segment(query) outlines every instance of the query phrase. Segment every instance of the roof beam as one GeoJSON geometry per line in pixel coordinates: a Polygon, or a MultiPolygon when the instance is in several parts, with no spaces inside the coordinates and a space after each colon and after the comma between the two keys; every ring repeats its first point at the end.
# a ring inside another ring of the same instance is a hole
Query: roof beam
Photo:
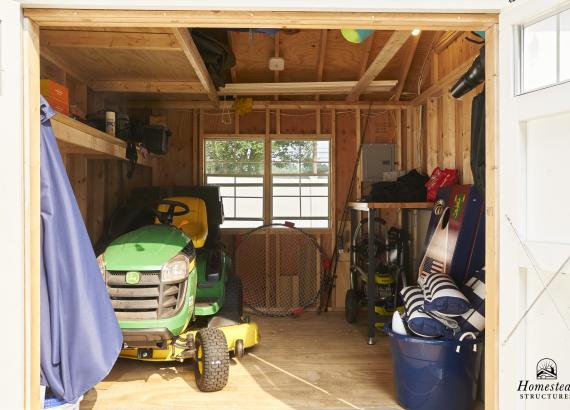
{"type": "MultiPolygon", "coordinates": [[[[328,32],[327,28],[320,31],[319,47],[317,64],[316,81],[319,82],[323,81],[324,70],[324,66],[326,55],[328,32]]],[[[320,96],[318,94],[315,96],[315,100],[319,100],[320,96]]]]}
{"type": "Polygon", "coordinates": [[[205,91],[210,101],[216,109],[219,105],[219,99],[215,87],[207,70],[203,60],[194,42],[190,33],[187,28],[174,28],[173,32],[179,44],[191,65],[195,71],[197,76],[205,91]]]}
{"type": "Polygon", "coordinates": [[[449,32],[442,36],[441,37],[437,42],[434,47],[434,52],[436,53],[440,53],[448,47],[460,37],[465,33],[462,31],[456,31],[454,32],[449,32]]]}
{"type": "Polygon", "coordinates": [[[420,105],[426,102],[429,97],[433,97],[441,95],[444,93],[449,92],[448,88],[452,86],[453,83],[468,70],[476,57],[472,57],[464,62],[459,66],[445,76],[411,101],[411,104],[415,106],[420,105]]]}
{"type": "Polygon", "coordinates": [[[368,67],[368,62],[370,58],[370,55],[372,47],[374,40],[374,35],[370,35],[365,41],[365,45],[364,54],[361,61],[361,65],[359,73],[359,79],[363,76],[366,71],[368,67]]]}
{"type": "Polygon", "coordinates": [[[140,32],[132,33],[124,32],[69,30],[41,30],[41,37],[42,45],[57,47],[73,47],[90,48],[113,49],[133,49],[150,50],[173,51],[180,51],[180,47],[176,39],[173,34],[165,33],[144,33],[140,32]]]}
{"type": "MultiPolygon", "coordinates": [[[[293,110],[314,109],[319,108],[324,110],[329,109],[367,109],[372,107],[372,110],[398,110],[410,107],[410,102],[398,102],[376,101],[373,102],[363,101],[356,103],[347,103],[343,101],[267,101],[253,100],[253,109],[276,109],[293,110]]],[[[147,101],[130,101],[126,103],[130,108],[145,109],[183,110],[194,109],[211,109],[211,104],[206,101],[168,100],[149,100],[147,101]]],[[[227,109],[232,109],[233,105],[233,101],[220,101],[220,108],[227,109]]]]}
{"type": "MultiPolygon", "coordinates": [[[[337,82],[303,82],[281,83],[249,83],[227,84],[223,87],[219,89],[219,95],[245,95],[249,96],[256,95],[300,95],[323,94],[346,94],[351,92],[357,83],[356,81],[339,81],[337,82]]],[[[385,80],[383,81],[372,81],[367,84],[364,91],[369,92],[380,92],[391,91],[397,84],[397,80],[385,80]]]]}
{"type": "Polygon", "coordinates": [[[217,10],[142,10],[88,9],[26,8],[23,13],[42,27],[72,26],[79,27],[179,27],[268,28],[330,29],[353,28],[380,30],[411,30],[415,28],[422,30],[438,30],[442,31],[453,30],[478,31],[485,30],[498,22],[498,13],[423,13],[401,12],[359,12],[285,11],[217,10]]]}
{"type": "Polygon", "coordinates": [[[146,80],[94,80],[91,84],[94,91],[117,92],[150,93],[173,93],[196,94],[204,94],[204,89],[201,83],[197,81],[168,81],[146,80]]]}
{"type": "Polygon", "coordinates": [[[363,92],[367,91],[368,87],[392,59],[405,43],[411,34],[411,31],[395,31],[370,65],[364,74],[362,75],[349,94],[346,99],[347,102],[352,102],[357,101],[363,92]]]}
{"type": "Polygon", "coordinates": [[[395,100],[399,101],[402,93],[404,89],[407,79],[412,63],[421,35],[414,36],[413,35],[409,41],[409,45],[404,58],[401,65],[402,71],[395,92],[395,100]]]}
{"type": "Polygon", "coordinates": [[[69,64],[62,60],[56,55],[55,55],[51,49],[41,46],[40,49],[40,56],[68,74],[72,76],[78,80],[84,83],[88,86],[90,86],[90,82],[88,78],[85,77],[81,74],[72,69],[69,64]]]}

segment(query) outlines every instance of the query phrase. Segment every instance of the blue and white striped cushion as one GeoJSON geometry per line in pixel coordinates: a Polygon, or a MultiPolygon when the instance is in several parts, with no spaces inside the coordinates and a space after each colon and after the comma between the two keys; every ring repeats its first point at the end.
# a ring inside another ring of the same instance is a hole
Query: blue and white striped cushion
{"type": "MultiPolygon", "coordinates": [[[[401,290],[401,294],[404,302],[405,310],[405,316],[408,327],[413,333],[423,337],[430,338],[445,336],[451,336],[454,332],[451,328],[447,327],[443,321],[429,315],[425,312],[423,307],[424,303],[424,296],[422,291],[419,287],[411,286],[401,290]]],[[[456,323],[453,327],[457,327],[456,323]]]]}
{"type": "Polygon", "coordinates": [[[449,275],[441,273],[432,273],[428,275],[421,276],[418,280],[425,297],[424,308],[425,312],[436,312],[444,316],[460,316],[467,312],[471,307],[469,301],[458,288],[454,281],[449,275]]]}
{"type": "Polygon", "coordinates": [[[482,332],[485,327],[485,267],[483,269],[476,271],[472,276],[465,284],[463,290],[465,295],[471,303],[472,307],[469,311],[462,315],[458,322],[463,331],[482,332]]]}

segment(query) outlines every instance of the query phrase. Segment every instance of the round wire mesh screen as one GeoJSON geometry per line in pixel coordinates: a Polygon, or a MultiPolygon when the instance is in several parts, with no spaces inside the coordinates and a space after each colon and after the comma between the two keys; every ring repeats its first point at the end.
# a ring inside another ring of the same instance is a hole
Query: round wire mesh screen
{"type": "Polygon", "coordinates": [[[237,239],[235,257],[235,271],[242,281],[244,306],[250,313],[271,316],[286,316],[300,313],[306,308],[316,305],[321,291],[324,275],[330,264],[320,245],[312,236],[297,228],[280,224],[273,224],[257,228],[237,239]]]}

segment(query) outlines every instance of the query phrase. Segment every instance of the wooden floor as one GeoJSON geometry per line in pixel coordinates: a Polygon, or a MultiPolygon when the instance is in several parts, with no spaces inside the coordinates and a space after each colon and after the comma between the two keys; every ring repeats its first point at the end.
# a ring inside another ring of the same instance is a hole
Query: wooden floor
{"type": "Polygon", "coordinates": [[[396,402],[392,377],[392,367],[387,336],[379,334],[376,346],[367,346],[364,325],[347,325],[341,312],[331,312],[318,316],[313,312],[306,312],[300,318],[292,319],[255,318],[261,329],[261,344],[250,350],[242,360],[232,362],[229,383],[223,391],[214,393],[200,393],[195,386],[192,364],[139,362],[120,359],[108,378],[87,394],[81,405],[81,410],[94,409],[199,409],[203,410],[226,409],[368,409],[400,409],[396,402]]]}

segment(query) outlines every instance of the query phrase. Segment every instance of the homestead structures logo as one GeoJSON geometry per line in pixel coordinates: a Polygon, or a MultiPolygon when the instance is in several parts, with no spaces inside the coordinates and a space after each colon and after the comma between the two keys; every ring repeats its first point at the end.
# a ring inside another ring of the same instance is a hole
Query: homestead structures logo
{"type": "Polygon", "coordinates": [[[527,400],[570,400],[570,384],[557,381],[558,375],[558,370],[556,362],[552,359],[548,358],[544,358],[539,360],[536,366],[536,379],[539,383],[532,383],[528,380],[519,380],[517,391],[520,399],[527,400]]]}
{"type": "Polygon", "coordinates": [[[540,360],[537,364],[536,369],[536,378],[539,380],[557,380],[557,366],[553,359],[545,358],[540,360]]]}

